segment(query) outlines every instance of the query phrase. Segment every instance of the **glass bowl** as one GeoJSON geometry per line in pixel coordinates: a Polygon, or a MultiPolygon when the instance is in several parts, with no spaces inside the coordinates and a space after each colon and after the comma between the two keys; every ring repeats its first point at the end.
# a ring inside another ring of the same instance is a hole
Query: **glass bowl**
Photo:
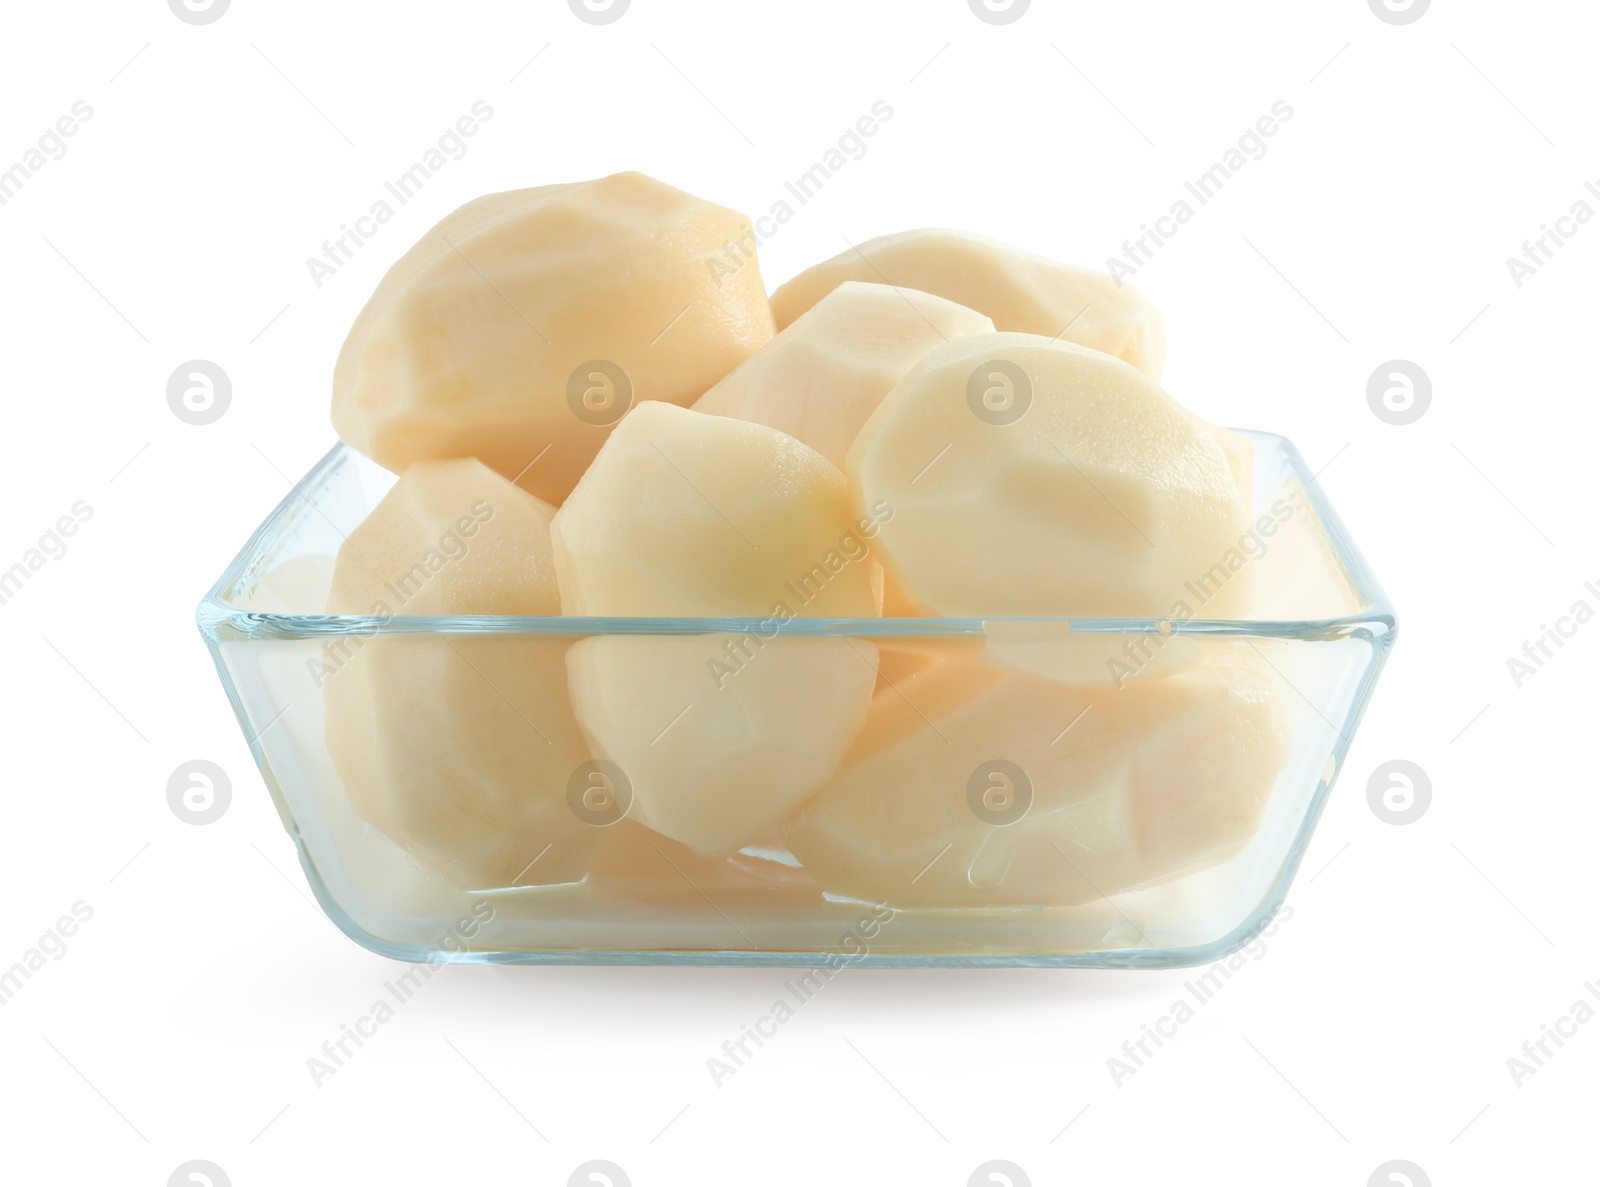
{"type": "Polygon", "coordinates": [[[414,962],[808,965],[820,978],[843,966],[1179,967],[1215,961],[1245,944],[1272,920],[1293,879],[1397,630],[1390,604],[1292,444],[1272,434],[1240,431],[1253,448],[1253,527],[1236,551],[1190,585],[1186,605],[1164,620],[998,618],[754,619],[324,615],[337,547],[396,480],[343,444],[331,449],[255,533],[198,607],[198,626],[318,902],[337,927],[375,953],[414,962]],[[568,803],[591,829],[592,868],[556,874],[554,886],[466,872],[365,822],[347,791],[327,738],[330,669],[382,655],[401,714],[384,718],[395,786],[362,794],[414,794],[430,763],[475,762],[495,725],[453,711],[449,684],[427,685],[452,653],[477,671],[514,668],[525,649],[622,648],[637,662],[730,643],[754,665],[770,648],[805,669],[848,647],[877,668],[868,727],[845,762],[851,777],[801,806],[783,830],[728,855],[704,856],[637,823],[601,762],[574,771],[568,803]],[[1209,593],[1251,567],[1259,618],[1241,622],[1204,619],[1209,593]],[[944,716],[963,695],[984,704],[975,717],[944,716]]]}

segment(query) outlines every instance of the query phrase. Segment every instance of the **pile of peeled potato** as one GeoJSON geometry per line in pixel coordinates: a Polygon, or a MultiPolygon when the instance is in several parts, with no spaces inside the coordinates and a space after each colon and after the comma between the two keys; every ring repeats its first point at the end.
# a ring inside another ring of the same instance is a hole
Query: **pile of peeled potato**
{"type": "MultiPolygon", "coordinates": [[[[1180,640],[1115,679],[1118,637],[1070,634],[1044,641],[796,633],[797,618],[1168,617],[1251,529],[1249,444],[1180,407],[1159,385],[1166,344],[1159,311],[1131,286],[960,231],[917,230],[870,240],[766,292],[743,217],[636,173],[481,197],[447,217],[391,268],[358,318],[335,367],[332,419],[341,437],[400,477],[338,551],[329,614],[757,619],[744,633],[434,634],[377,633],[326,657],[327,746],[358,814],[441,875],[470,890],[580,881],[622,814],[705,855],[787,849],[827,893],[907,907],[1075,904],[1193,870],[1235,853],[1256,829],[1288,748],[1280,694],[1252,651],[1180,640]]],[[[1230,564],[1197,618],[1248,618],[1255,574],[1230,564]]]]}

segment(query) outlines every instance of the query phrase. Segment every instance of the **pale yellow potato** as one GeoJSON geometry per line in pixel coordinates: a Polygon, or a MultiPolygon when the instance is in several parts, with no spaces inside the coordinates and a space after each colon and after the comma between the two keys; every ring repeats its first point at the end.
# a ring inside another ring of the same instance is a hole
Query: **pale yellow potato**
{"type": "Polygon", "coordinates": [[[564,614],[594,616],[767,616],[781,606],[788,614],[813,617],[876,616],[881,599],[881,571],[868,546],[869,532],[880,530],[870,506],[853,513],[844,474],[814,450],[775,428],[649,401],[637,406],[624,418],[550,526],[564,614]]]}
{"type": "MultiPolygon", "coordinates": [[[[1064,622],[991,623],[985,645],[987,659],[1004,668],[1069,684],[1122,686],[1131,680],[1168,674],[1198,661],[1204,644],[1196,636],[1179,634],[1171,623],[1165,624],[1163,633],[1131,632],[1110,635],[1072,632],[1064,622]]],[[[1251,441],[1226,428],[1203,422],[1206,429],[1223,449],[1244,508],[1252,508],[1254,453],[1251,441]]],[[[886,581],[885,603],[887,615],[891,583],[886,581]]]]}
{"type": "Polygon", "coordinates": [[[867,724],[829,784],[784,822],[784,837],[790,849],[825,890],[843,896],[908,908],[1076,905],[1200,869],[1233,855],[1254,836],[1289,750],[1287,724],[1278,679],[1243,643],[1229,642],[1186,671],[1116,689],[1088,689],[1007,673],[979,661],[954,658],[912,676],[875,698],[867,724]]]}
{"type": "Polygon", "coordinates": [[[880,609],[881,573],[852,514],[844,476],[815,451],[774,428],[646,402],[624,418],[551,525],[564,611],[577,615],[743,617],[762,620],[749,635],[595,637],[575,645],[567,657],[575,711],[596,756],[619,765],[631,788],[633,817],[701,853],[725,853],[759,839],[830,774],[863,720],[876,676],[876,652],[870,643],[840,638],[780,637],[779,627],[792,617],[869,617],[880,609]]]}
{"type": "Polygon", "coordinates": [[[973,659],[983,648],[983,640],[963,637],[881,637],[873,640],[878,652],[878,678],[874,692],[875,696],[887,690],[892,690],[909,677],[951,659],[973,659]]]}
{"type": "Polygon", "coordinates": [[[566,682],[566,639],[392,635],[372,638],[342,659],[326,658],[325,695],[328,749],[357,815],[401,845],[430,868],[468,890],[560,884],[582,880],[606,836],[605,815],[583,817],[568,796],[574,775],[591,756],[573,715],[566,682]]]}
{"type": "Polygon", "coordinates": [[[632,792],[632,818],[704,855],[726,854],[756,841],[833,774],[865,718],[876,678],[876,653],[871,643],[843,637],[780,637],[758,641],[752,636],[716,634],[680,637],[607,635],[579,640],[567,654],[574,710],[598,753],[623,770],[632,792]]]}
{"type": "Polygon", "coordinates": [[[552,504],[564,500],[620,416],[637,401],[658,400],[687,405],[773,336],[773,322],[755,258],[730,276],[717,277],[707,263],[747,232],[744,217],[634,172],[594,180],[480,197],[443,219],[391,268],[358,318],[337,360],[332,421],[343,439],[397,473],[416,460],[473,456],[552,504]]]}
{"type": "MultiPolygon", "coordinates": [[[[604,827],[569,804],[569,785],[591,755],[569,705],[563,639],[385,634],[341,639],[325,647],[322,672],[328,749],[357,814],[445,877],[468,889],[565,883],[582,879],[605,836],[604,827]]],[[[327,612],[380,617],[471,614],[552,615],[561,612],[548,526],[555,510],[471,458],[413,464],[339,549],[327,612]]]]}
{"type": "Polygon", "coordinates": [[[1159,380],[1166,358],[1166,335],[1160,312],[1149,298],[1132,285],[1114,279],[1105,272],[1066,265],[1028,251],[970,233],[945,229],[919,229],[874,238],[812,267],[780,286],[771,298],[777,325],[781,331],[844,281],[862,281],[902,286],[943,297],[987,315],[999,331],[1038,334],[1079,344],[1117,356],[1159,380]]]}
{"type": "Polygon", "coordinates": [[[415,463],[407,470],[339,549],[328,597],[328,613],[391,616],[471,614],[492,615],[553,615],[561,613],[549,528],[556,510],[493,472],[478,460],[469,458],[415,463]]]}
{"type": "Polygon", "coordinates": [[[979,334],[955,340],[925,355],[881,403],[853,444],[846,464],[858,508],[887,508],[873,548],[902,595],[922,611],[957,617],[1022,615],[1155,618],[1232,618],[1246,615],[1255,575],[1238,543],[1250,524],[1223,451],[1202,421],[1176,404],[1152,379],[1122,361],[1078,345],[1022,334],[979,334]]]}
{"type": "Polygon", "coordinates": [[[1254,508],[1254,446],[1250,440],[1231,430],[1206,422],[1206,427],[1224,451],[1232,475],[1243,505],[1249,513],[1254,508]]]}
{"type": "Polygon", "coordinates": [[[882,613],[886,617],[911,617],[922,616],[922,612],[885,574],[882,613]]]}
{"type": "Polygon", "coordinates": [[[813,448],[839,468],[862,425],[892,387],[920,357],[939,344],[964,335],[995,330],[988,317],[950,301],[911,289],[851,281],[839,285],[710,389],[692,407],[697,411],[746,420],[778,428],[813,448]]]}

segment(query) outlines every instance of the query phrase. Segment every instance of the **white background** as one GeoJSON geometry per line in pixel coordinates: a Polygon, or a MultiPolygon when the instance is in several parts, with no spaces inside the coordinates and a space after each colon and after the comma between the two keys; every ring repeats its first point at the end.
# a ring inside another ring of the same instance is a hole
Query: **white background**
{"type": "Polygon", "coordinates": [[[1363,1184],[1386,1159],[1414,1160],[1435,1184],[1592,1183],[1600,1020],[1586,1025],[1518,1088],[1505,1062],[1600,980],[1595,877],[1597,621],[1518,689],[1505,662],[1600,579],[1594,515],[1598,219],[1518,289],[1504,261],[1599,181],[1591,5],[1444,0],[1406,27],[1381,22],[1364,2],[1122,5],[1041,0],[1010,26],[981,23],[963,0],[639,1],[614,25],[588,26],[560,0],[329,3],[239,0],[213,25],[186,25],[161,0],[6,5],[0,41],[0,170],[81,99],[94,116],[0,211],[0,309],[6,376],[0,567],[8,566],[79,499],[94,509],[69,546],[0,609],[7,800],[0,967],[18,958],[80,899],[94,916],[0,1012],[0,1124],[6,1180],[160,1185],[186,1159],[212,1159],[235,1184],[561,1183],[585,1159],[610,1158],[636,1183],[963,1183],[984,1159],[1011,1159],[1035,1182],[1363,1184]],[[315,908],[193,625],[193,606],[255,525],[330,443],[328,377],[347,327],[386,267],[439,217],[479,193],[638,169],[745,212],[762,212],[879,98],[895,116],[761,254],[768,286],[862,238],[914,225],[957,225],[1100,266],[1281,98],[1294,118],[1137,276],[1170,324],[1169,389],[1211,420],[1284,432],[1298,442],[1399,608],[1402,635],[1269,948],[1120,1088],[1105,1062],[1181,996],[1187,973],[850,970],[718,1089],[705,1061],[777,997],[784,970],[449,967],[320,1089],[305,1062],[402,969],[345,941],[315,908]],[[496,114],[453,162],[319,290],[304,263],[481,98],[496,114]],[[196,757],[221,763],[235,786],[231,809],[207,828],[179,822],[164,799],[168,774],[196,757]],[[233,404],[212,426],[183,424],[165,404],[167,376],[190,358],[215,360],[233,379],[233,404]],[[1433,404],[1416,424],[1387,425],[1366,404],[1368,375],[1391,358],[1413,359],[1433,380],[1433,404]],[[1426,816],[1396,828],[1367,807],[1367,776],[1393,757],[1420,763],[1434,788],[1426,816]]]}

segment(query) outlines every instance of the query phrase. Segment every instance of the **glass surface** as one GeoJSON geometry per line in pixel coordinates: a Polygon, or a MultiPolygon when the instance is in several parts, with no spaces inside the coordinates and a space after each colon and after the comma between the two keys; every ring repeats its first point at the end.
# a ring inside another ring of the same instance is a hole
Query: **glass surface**
{"type": "Polygon", "coordinates": [[[198,608],[199,627],[312,888],[331,920],[365,947],[400,960],[425,961],[799,965],[1172,967],[1212,962],[1248,941],[1283,901],[1396,633],[1393,610],[1293,446],[1282,437],[1242,431],[1254,447],[1253,504],[1260,526],[1239,548],[1259,587],[1255,620],[1205,620],[1206,579],[1197,573],[1193,611],[1167,620],[871,618],[770,620],[334,616],[323,614],[338,546],[396,479],[344,445],[334,447],[255,533],[198,608]],[[484,873],[494,862],[452,863],[365,823],[329,746],[328,711],[349,715],[350,672],[360,672],[391,782],[359,791],[362,804],[427,784],[429,769],[515,759],[523,710],[496,674],[570,665],[574,654],[612,656],[651,676],[738,655],[729,683],[828,680],[859,658],[873,694],[867,729],[836,785],[800,809],[808,868],[780,829],[729,856],[705,857],[630,818],[589,824],[593,868],[574,874],[547,857],[555,886],[484,873]],[[480,710],[494,698],[452,701],[471,668],[510,708],[480,710]],[[949,707],[954,693],[977,695],[982,713],[949,707]]]}

